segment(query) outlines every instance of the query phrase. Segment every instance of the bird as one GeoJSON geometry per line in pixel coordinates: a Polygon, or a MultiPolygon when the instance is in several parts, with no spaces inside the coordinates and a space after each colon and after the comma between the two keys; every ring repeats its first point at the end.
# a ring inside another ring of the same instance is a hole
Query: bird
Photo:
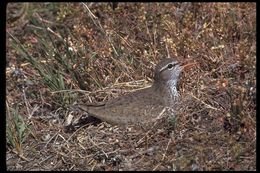
{"type": "Polygon", "coordinates": [[[106,102],[94,105],[93,104],[89,105],[80,104],[76,107],[89,114],[88,115],[113,125],[143,124],[156,120],[165,108],[169,108],[174,109],[176,104],[180,101],[180,95],[177,89],[177,87],[180,75],[184,68],[193,65],[197,63],[191,63],[184,65],[179,62],[174,58],[165,58],[158,63],[155,68],[154,75],[154,82],[150,87],[134,91],[122,96],[109,100],[106,102]]]}

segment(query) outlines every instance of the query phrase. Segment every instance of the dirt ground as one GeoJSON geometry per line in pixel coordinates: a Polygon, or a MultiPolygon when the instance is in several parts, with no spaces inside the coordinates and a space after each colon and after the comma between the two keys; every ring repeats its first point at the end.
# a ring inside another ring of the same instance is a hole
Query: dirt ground
{"type": "Polygon", "coordinates": [[[7,170],[193,170],[256,170],[256,3],[189,3],[11,3],[7,4],[6,39],[6,163],[7,170]],[[104,122],[93,124],[84,124],[74,129],[66,130],[65,125],[68,119],[83,116],[84,112],[70,109],[72,105],[82,102],[96,103],[108,100],[148,86],[153,82],[153,73],[155,65],[162,59],[169,56],[173,57],[182,62],[194,61],[199,65],[182,74],[179,89],[182,100],[175,119],[164,116],[149,127],[126,126],[114,126],[104,122]]]}

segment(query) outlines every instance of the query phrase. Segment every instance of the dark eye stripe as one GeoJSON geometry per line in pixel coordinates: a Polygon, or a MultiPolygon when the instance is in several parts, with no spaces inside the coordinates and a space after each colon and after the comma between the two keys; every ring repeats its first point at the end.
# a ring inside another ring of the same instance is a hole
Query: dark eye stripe
{"type": "Polygon", "coordinates": [[[163,71],[167,69],[171,69],[175,66],[179,64],[179,62],[173,62],[175,63],[171,63],[163,67],[162,67],[160,71],[163,71]]]}
{"type": "Polygon", "coordinates": [[[166,68],[170,69],[179,64],[178,62],[173,62],[175,63],[171,63],[164,67],[164,69],[168,69],[166,68]]]}
{"type": "Polygon", "coordinates": [[[172,64],[168,64],[167,68],[170,69],[174,67],[174,65],[172,64]]]}

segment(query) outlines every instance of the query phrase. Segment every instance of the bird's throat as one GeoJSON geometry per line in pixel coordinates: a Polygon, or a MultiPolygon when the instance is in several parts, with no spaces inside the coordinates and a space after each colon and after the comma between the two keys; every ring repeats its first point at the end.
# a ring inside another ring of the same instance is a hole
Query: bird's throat
{"type": "Polygon", "coordinates": [[[164,83],[162,82],[159,83],[159,82],[154,83],[153,87],[154,87],[156,91],[154,92],[158,92],[161,97],[165,100],[165,104],[170,104],[170,105],[178,100],[180,95],[179,94],[178,90],[177,89],[177,81],[175,80],[170,80],[172,81],[168,81],[164,83]]]}
{"type": "Polygon", "coordinates": [[[177,81],[175,80],[170,80],[172,81],[168,81],[165,86],[168,93],[171,101],[174,102],[179,98],[179,93],[177,89],[177,81]]]}

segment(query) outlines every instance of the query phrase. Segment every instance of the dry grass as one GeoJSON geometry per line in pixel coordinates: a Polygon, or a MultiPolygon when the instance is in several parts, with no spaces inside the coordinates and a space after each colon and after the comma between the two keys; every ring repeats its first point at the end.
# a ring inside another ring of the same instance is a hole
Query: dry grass
{"type": "Polygon", "coordinates": [[[121,3],[117,4],[97,3],[63,3],[59,4],[49,3],[42,3],[23,5],[16,3],[7,6],[7,66],[6,70],[7,110],[18,110],[14,113],[8,112],[7,126],[12,133],[7,133],[9,139],[16,139],[19,135],[19,142],[7,143],[7,153],[6,162],[8,170],[256,170],[256,3],[121,3]],[[73,112],[68,108],[75,102],[84,101],[97,103],[148,86],[152,81],[154,65],[160,60],[168,56],[167,48],[170,56],[175,57],[180,61],[195,61],[200,65],[183,73],[180,83],[180,90],[183,100],[178,110],[176,120],[164,116],[150,127],[122,127],[112,126],[104,122],[97,125],[85,125],[71,133],[64,133],[64,122],[70,114],[77,115],[81,112],[73,112]],[[21,123],[13,124],[16,117],[22,118],[21,123]]]}

